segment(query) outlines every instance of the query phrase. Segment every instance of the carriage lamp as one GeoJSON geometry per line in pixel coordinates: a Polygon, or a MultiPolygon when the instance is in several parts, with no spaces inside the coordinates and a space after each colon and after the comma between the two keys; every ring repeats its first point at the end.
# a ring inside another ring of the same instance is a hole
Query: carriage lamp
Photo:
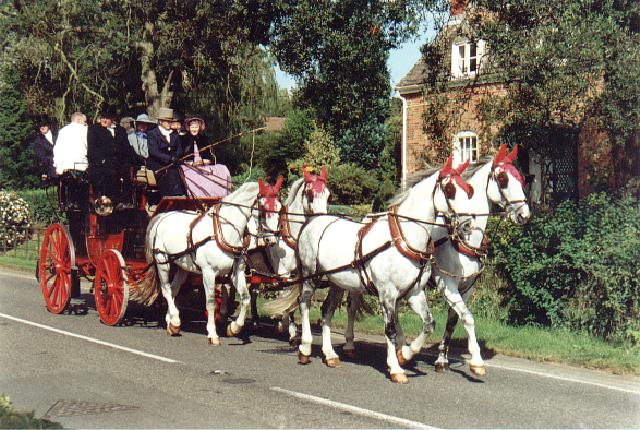
{"type": "Polygon", "coordinates": [[[94,208],[97,215],[102,216],[106,216],[110,215],[113,211],[113,205],[112,200],[108,197],[103,195],[96,199],[94,203],[94,208]]]}

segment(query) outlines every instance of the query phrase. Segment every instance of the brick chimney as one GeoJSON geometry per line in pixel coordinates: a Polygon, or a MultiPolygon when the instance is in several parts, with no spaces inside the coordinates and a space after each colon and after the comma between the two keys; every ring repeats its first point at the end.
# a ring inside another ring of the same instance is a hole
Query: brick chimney
{"type": "Polygon", "coordinates": [[[455,16],[460,15],[464,13],[469,1],[470,0],[451,0],[451,4],[450,11],[451,16],[455,16]]]}

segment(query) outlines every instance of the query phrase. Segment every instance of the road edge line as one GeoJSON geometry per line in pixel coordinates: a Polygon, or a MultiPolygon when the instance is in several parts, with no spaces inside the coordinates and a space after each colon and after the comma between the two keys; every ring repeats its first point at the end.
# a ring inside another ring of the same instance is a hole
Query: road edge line
{"type": "Polygon", "coordinates": [[[0,318],[2,318],[29,325],[56,333],[76,338],[100,345],[112,348],[117,349],[137,355],[169,363],[185,364],[183,362],[149,353],[139,350],[111,343],[95,338],[74,333],[59,329],[54,327],[15,317],[4,313],[0,313],[0,318]]]}

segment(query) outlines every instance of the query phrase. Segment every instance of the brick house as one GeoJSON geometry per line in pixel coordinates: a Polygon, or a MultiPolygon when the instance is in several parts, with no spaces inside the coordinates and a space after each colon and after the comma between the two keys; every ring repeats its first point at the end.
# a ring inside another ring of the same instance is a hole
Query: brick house
{"type": "MultiPolygon", "coordinates": [[[[509,85],[482,74],[485,46],[483,40],[471,41],[463,35],[464,31],[467,0],[452,0],[451,19],[436,38],[444,54],[441,58],[441,65],[448,68],[447,90],[444,95],[446,101],[436,115],[447,116],[447,125],[438,134],[443,140],[438,142],[425,132],[425,115],[434,114],[427,106],[434,106],[432,101],[424,96],[426,67],[423,59],[419,60],[396,87],[402,104],[401,177],[403,187],[409,175],[422,168],[427,161],[435,161],[453,152],[456,163],[468,160],[475,162],[482,156],[493,155],[496,149],[495,139],[502,125],[499,121],[491,123],[483,120],[480,107],[488,96],[504,96],[509,90],[509,85]]],[[[532,201],[537,202],[553,199],[577,198],[592,191],[592,183],[595,175],[603,173],[609,189],[621,186],[610,172],[615,172],[616,154],[607,143],[606,133],[599,131],[596,122],[586,118],[579,129],[572,128],[559,124],[551,130],[550,136],[553,152],[544,158],[538,154],[521,151],[519,159],[520,166],[527,177],[532,201]]],[[[631,147],[637,148],[638,140],[635,135],[631,147]]],[[[638,159],[636,154],[633,168],[637,170],[638,159]]]]}

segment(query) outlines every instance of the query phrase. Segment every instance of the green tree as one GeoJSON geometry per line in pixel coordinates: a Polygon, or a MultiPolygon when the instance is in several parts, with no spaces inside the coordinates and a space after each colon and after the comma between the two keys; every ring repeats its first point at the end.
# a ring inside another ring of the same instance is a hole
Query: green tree
{"type": "Polygon", "coordinates": [[[384,122],[388,113],[388,100],[390,92],[389,75],[386,65],[389,49],[396,46],[416,31],[421,9],[418,2],[383,2],[366,0],[330,1],[299,0],[290,2],[285,18],[275,22],[272,46],[282,69],[296,76],[300,82],[300,101],[315,109],[319,121],[335,138],[344,161],[351,162],[370,167],[377,166],[379,155],[384,145],[384,122]]]}
{"type": "Polygon", "coordinates": [[[32,133],[33,125],[27,115],[27,108],[26,103],[19,89],[19,77],[16,71],[4,69],[0,75],[0,188],[21,188],[35,185],[35,170],[34,154],[28,139],[32,133]]]}

